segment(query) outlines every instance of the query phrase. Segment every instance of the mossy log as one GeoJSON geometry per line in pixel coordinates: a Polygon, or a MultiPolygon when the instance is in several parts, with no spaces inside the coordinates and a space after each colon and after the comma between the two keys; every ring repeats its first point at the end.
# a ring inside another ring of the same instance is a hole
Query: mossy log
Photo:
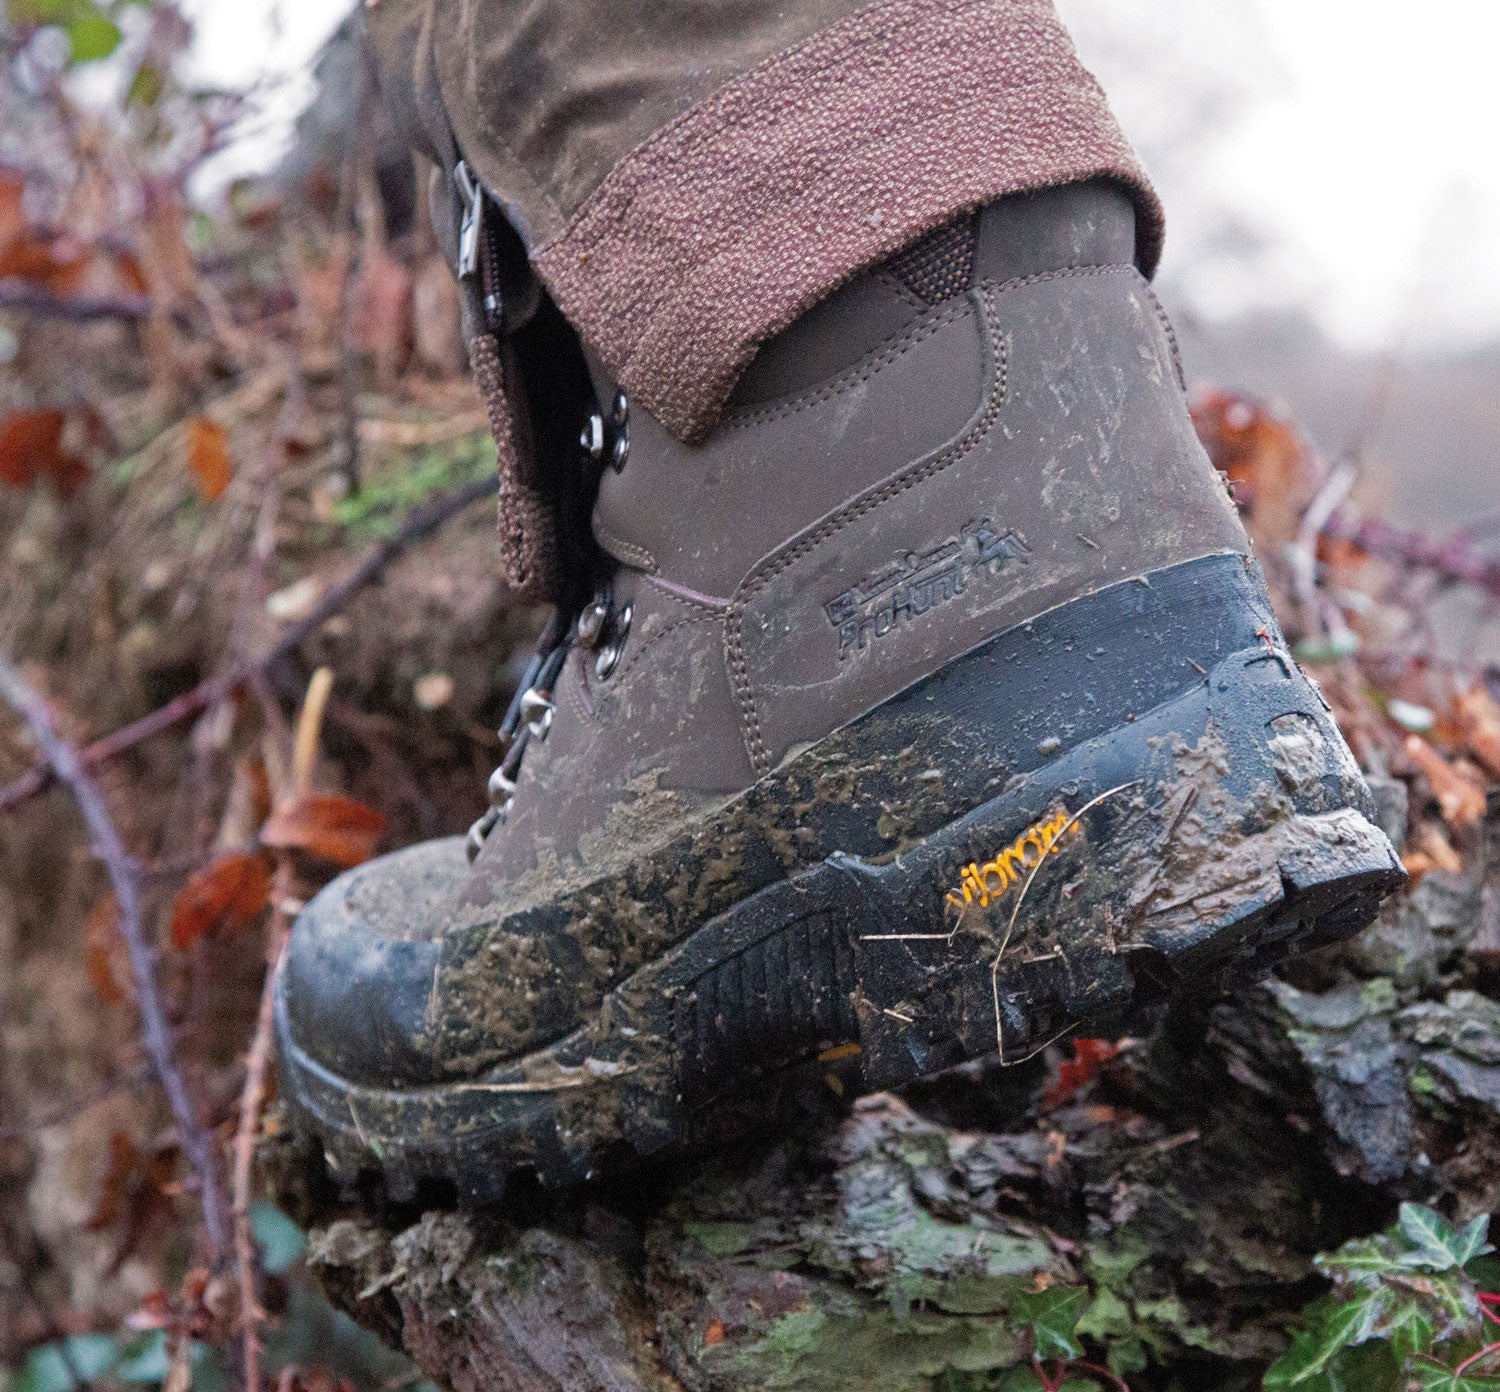
{"type": "Polygon", "coordinates": [[[1423,1200],[1462,1218],[1500,1208],[1500,985],[1488,943],[1500,943],[1500,886],[1494,830],[1466,877],[1432,873],[1356,943],[1303,960],[1272,980],[1176,1007],[1151,1038],[1131,1042],[1081,1087],[1045,1058],[1016,1069],[976,1064],[897,1098],[874,1096],[781,1138],[614,1186],[563,1194],[520,1192],[492,1212],[357,1210],[317,1186],[289,1141],[270,1157],[283,1197],[314,1223],[311,1263],[336,1304],[405,1348],[430,1377],[457,1392],[580,1392],[687,1388],[695,1392],[928,1392],[1039,1385],[1017,1379],[1034,1352],[1023,1303],[1041,1287],[1087,1288],[1080,1333],[1091,1360],[1111,1366],[1135,1389],[1250,1387],[1285,1343],[1288,1320],[1321,1289],[1311,1256],[1390,1222],[1401,1199],[1423,1200]]]}

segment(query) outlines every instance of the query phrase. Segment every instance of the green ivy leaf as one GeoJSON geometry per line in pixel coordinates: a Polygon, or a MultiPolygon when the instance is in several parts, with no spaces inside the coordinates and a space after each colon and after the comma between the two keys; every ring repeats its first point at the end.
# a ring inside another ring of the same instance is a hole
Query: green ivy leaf
{"type": "Polygon", "coordinates": [[[170,1369],[170,1361],[165,1330],[151,1330],[141,1335],[126,1347],[112,1373],[122,1382],[133,1384],[158,1384],[164,1382],[170,1369]]]}
{"type": "Polygon", "coordinates": [[[63,1340],[32,1349],[15,1382],[13,1392],[71,1392],[82,1384],[92,1383],[104,1375],[117,1360],[118,1347],[113,1339],[103,1334],[70,1335],[63,1340]]]}
{"type": "Polygon", "coordinates": [[[1414,1303],[1403,1302],[1386,1323],[1384,1332],[1390,1339],[1397,1357],[1402,1360],[1431,1352],[1435,1339],[1436,1331],[1432,1320],[1422,1308],[1414,1303]]]}
{"type": "Polygon", "coordinates": [[[1287,1392],[1294,1388],[1301,1392],[1328,1392],[1330,1384],[1324,1372],[1333,1351],[1325,1350],[1311,1332],[1303,1330],[1294,1334],[1290,1345],[1266,1372],[1262,1384],[1262,1392],[1287,1392]]]}
{"type": "Polygon", "coordinates": [[[1424,1360],[1411,1369],[1418,1379],[1414,1385],[1421,1392],[1500,1392],[1500,1377],[1489,1375],[1465,1374],[1459,1375],[1447,1367],[1434,1361],[1424,1360]]]}
{"type": "Polygon", "coordinates": [[[1309,1309],[1310,1328],[1295,1335],[1291,1346],[1272,1366],[1267,1375],[1266,1388],[1317,1387],[1316,1381],[1339,1351],[1368,1339],[1389,1303],[1390,1293],[1383,1289],[1364,1290],[1351,1299],[1324,1298],[1309,1309]],[[1272,1381],[1272,1374],[1281,1380],[1272,1381]]]}
{"type": "Polygon", "coordinates": [[[1487,1240],[1490,1218],[1489,1214],[1482,1214],[1473,1219],[1458,1232],[1454,1253],[1461,1265],[1465,1265],[1470,1261],[1494,1252],[1495,1246],[1487,1240]]]}
{"type": "Polygon", "coordinates": [[[81,12],[66,22],[64,29],[70,44],[70,63],[75,65],[99,60],[107,57],[115,51],[123,37],[119,27],[102,12],[89,9],[81,12]]]}
{"type": "Polygon", "coordinates": [[[306,1250],[307,1240],[301,1228],[274,1205],[264,1200],[258,1200],[251,1204],[250,1216],[253,1235],[260,1249],[262,1262],[267,1273],[280,1275],[301,1259],[306,1250]]]}
{"type": "Polygon", "coordinates": [[[1345,1272],[1358,1276],[1362,1274],[1376,1276],[1401,1270],[1403,1265],[1379,1238],[1353,1240],[1333,1253],[1316,1256],[1313,1263],[1320,1269],[1345,1272]]]}
{"type": "Polygon", "coordinates": [[[1409,1392],[1402,1361],[1393,1356],[1389,1343],[1377,1339],[1341,1352],[1329,1367],[1327,1373],[1330,1392],[1409,1392]]]}
{"type": "Polygon", "coordinates": [[[1437,1272],[1450,1270],[1491,1249],[1486,1241],[1488,1218],[1483,1216],[1473,1221],[1462,1230],[1457,1229],[1432,1208],[1408,1202],[1401,1205],[1399,1216],[1399,1229],[1412,1245],[1413,1250],[1400,1258],[1403,1266],[1424,1266],[1437,1272]]]}
{"type": "Polygon", "coordinates": [[[1083,1351],[1074,1333],[1088,1302],[1088,1289],[1053,1286],[1036,1293],[1022,1293],[1016,1300],[1013,1313],[1018,1322],[1029,1326],[1033,1331],[1037,1356],[1045,1359],[1052,1358],[1071,1359],[1081,1356],[1083,1351]]]}

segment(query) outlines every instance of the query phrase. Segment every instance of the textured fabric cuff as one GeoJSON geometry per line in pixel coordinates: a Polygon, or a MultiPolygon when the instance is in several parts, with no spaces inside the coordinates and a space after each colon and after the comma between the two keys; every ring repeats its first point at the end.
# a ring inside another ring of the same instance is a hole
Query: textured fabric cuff
{"type": "Polygon", "coordinates": [[[1009,194],[1096,177],[1115,177],[1131,190],[1138,208],[1138,262],[1149,276],[1159,258],[1163,226],[1160,205],[1094,78],[1083,67],[1049,0],[883,0],[731,81],[622,159],[557,238],[533,250],[533,260],[560,307],[631,395],[675,434],[690,441],[706,433],[757,347],[853,274],[885,258],[967,210],[1009,194]]]}

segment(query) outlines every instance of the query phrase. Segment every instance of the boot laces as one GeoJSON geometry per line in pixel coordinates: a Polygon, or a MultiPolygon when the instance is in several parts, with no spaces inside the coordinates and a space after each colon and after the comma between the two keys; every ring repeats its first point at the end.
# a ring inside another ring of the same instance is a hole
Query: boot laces
{"type": "MultiPolygon", "coordinates": [[[[466,852],[473,862],[496,827],[506,821],[515,796],[522,761],[529,744],[545,742],[555,720],[555,685],[574,646],[595,652],[595,676],[607,681],[618,665],[632,623],[633,607],[629,602],[615,609],[611,584],[607,579],[584,606],[567,621],[562,610],[556,611],[543,630],[538,645],[513,696],[498,732],[503,757],[487,782],[488,807],[466,834],[466,852]]],[[[623,393],[617,393],[608,421],[596,410],[585,423],[580,443],[588,455],[620,471],[629,452],[628,401],[623,393]]]]}

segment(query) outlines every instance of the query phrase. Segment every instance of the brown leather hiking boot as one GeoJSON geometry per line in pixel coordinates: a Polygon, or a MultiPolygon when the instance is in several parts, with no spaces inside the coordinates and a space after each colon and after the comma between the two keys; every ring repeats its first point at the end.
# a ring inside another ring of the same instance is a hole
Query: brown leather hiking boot
{"type": "Polygon", "coordinates": [[[469,839],[420,845],[353,871],[326,889],[298,920],[276,1005],[286,1093],[345,1179],[377,1167],[398,1196],[427,1175],[484,1198],[518,1167],[560,1184],[713,1134],[727,1115],[759,1117],[808,1080],[849,1093],[898,1085],[980,1054],[1018,1060],[1068,1032],[1137,1025],[1192,980],[1261,969],[1299,946],[1335,940],[1364,925],[1403,875],[1325,703],[1287,655],[1233,509],[1188,422],[1170,325],[1134,263],[1134,213],[1114,186],[1097,182],[1007,200],[939,233],[820,304],[759,354],[710,439],[688,447],[622,400],[585,427],[585,445],[604,460],[593,533],[616,565],[605,589],[538,660],[516,707],[519,738],[491,787],[494,806],[469,839]]]}

